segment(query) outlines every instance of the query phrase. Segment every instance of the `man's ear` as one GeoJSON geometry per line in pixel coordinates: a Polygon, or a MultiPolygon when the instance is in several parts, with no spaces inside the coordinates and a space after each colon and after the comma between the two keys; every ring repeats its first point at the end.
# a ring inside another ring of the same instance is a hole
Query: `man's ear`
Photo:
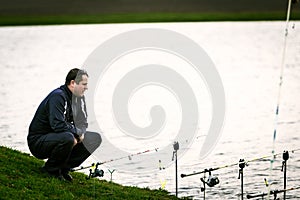
{"type": "Polygon", "coordinates": [[[71,80],[70,83],[70,87],[73,88],[75,87],[75,80],[71,80]]]}

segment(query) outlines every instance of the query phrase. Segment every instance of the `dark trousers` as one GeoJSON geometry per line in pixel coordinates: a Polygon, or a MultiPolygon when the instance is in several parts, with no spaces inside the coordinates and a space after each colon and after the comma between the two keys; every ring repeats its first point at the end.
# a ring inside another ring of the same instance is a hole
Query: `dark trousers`
{"type": "Polygon", "coordinates": [[[45,165],[45,167],[48,171],[52,171],[68,169],[72,168],[77,167],[87,159],[100,145],[102,141],[100,134],[95,132],[91,132],[87,131],[84,135],[84,139],[81,143],[77,143],[74,147],[74,138],[73,134],[69,132],[55,133],[50,133],[42,135],[38,135],[28,136],[28,142],[29,148],[32,154],[36,157],[40,159],[48,159],[45,165]]]}

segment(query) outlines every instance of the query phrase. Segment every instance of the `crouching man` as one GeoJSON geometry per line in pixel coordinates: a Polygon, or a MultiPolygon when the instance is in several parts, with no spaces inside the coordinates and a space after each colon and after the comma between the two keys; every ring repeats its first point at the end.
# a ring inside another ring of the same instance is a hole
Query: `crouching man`
{"type": "Polygon", "coordinates": [[[42,170],[50,175],[58,178],[64,180],[72,181],[72,177],[69,172],[70,172],[71,168],[77,167],[87,159],[100,145],[102,141],[101,137],[99,133],[86,131],[87,127],[88,127],[86,107],[84,93],[88,88],[88,75],[86,71],[75,68],[70,70],[66,77],[65,84],[54,90],[41,102],[35,114],[29,127],[29,132],[27,138],[28,145],[31,152],[34,156],[40,159],[48,159],[42,169],[42,170]]]}

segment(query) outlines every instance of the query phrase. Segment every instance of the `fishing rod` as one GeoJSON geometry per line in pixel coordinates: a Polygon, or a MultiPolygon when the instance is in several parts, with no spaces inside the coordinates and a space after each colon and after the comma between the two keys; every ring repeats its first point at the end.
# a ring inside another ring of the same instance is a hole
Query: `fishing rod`
{"type": "MultiPolygon", "coordinates": [[[[188,174],[181,174],[181,178],[186,178],[184,177],[192,176],[200,174],[211,171],[219,170],[220,169],[227,168],[242,164],[244,163],[244,164],[248,165],[248,163],[253,162],[260,160],[266,159],[271,157],[275,156],[275,157],[281,154],[282,153],[278,153],[273,155],[268,155],[256,158],[254,158],[250,160],[245,160],[241,161],[241,159],[239,162],[225,165],[214,168],[206,169],[202,171],[192,173],[188,174]]],[[[300,147],[299,149],[295,149],[289,151],[293,153],[294,153],[298,151],[300,151],[300,147]]]]}
{"type": "Polygon", "coordinates": [[[203,171],[191,173],[189,174],[181,174],[181,178],[186,178],[184,177],[192,176],[204,173],[213,171],[218,170],[224,168],[230,167],[238,164],[235,163],[234,164],[226,165],[220,167],[205,169],[203,171]]]}
{"type": "MultiPolygon", "coordinates": [[[[83,166],[76,168],[71,169],[72,172],[81,170],[88,169],[95,166],[96,164],[101,165],[112,162],[128,158],[130,161],[132,158],[132,157],[148,153],[153,152],[158,152],[159,149],[161,149],[157,147],[157,148],[150,149],[143,151],[135,153],[125,156],[120,157],[118,158],[112,159],[105,161],[101,162],[93,163],[91,165],[83,167],[83,166]]],[[[174,152],[176,151],[176,161],[177,159],[177,151],[179,148],[179,142],[177,141],[178,142],[174,142],[173,146],[174,150],[173,155],[174,157],[175,153],[174,152]]],[[[166,169],[162,166],[158,167],[161,169],[166,169]]],[[[159,162],[161,165],[161,160],[159,162]]]]}
{"type": "MultiPolygon", "coordinates": [[[[265,159],[270,157],[272,156],[262,156],[264,157],[255,158],[251,160],[245,161],[247,160],[242,160],[242,161],[240,160],[239,162],[231,164],[229,164],[222,166],[214,168],[206,169],[202,171],[198,172],[196,172],[188,174],[181,174],[181,178],[182,178],[186,177],[200,174],[205,173],[211,171],[213,171],[225,168],[232,167],[238,165],[243,164],[247,165],[249,162],[253,162],[259,160],[265,159]]],[[[280,154],[275,154],[278,155],[280,154]]]]}
{"type": "MultiPolygon", "coordinates": [[[[194,168],[200,166],[198,165],[202,165],[205,163],[198,162],[200,163],[188,164],[183,164],[182,167],[185,168],[194,168]]],[[[288,150],[292,153],[296,153],[294,152],[300,151],[300,147],[299,149],[288,150]]],[[[261,159],[267,158],[272,156],[266,156],[268,155],[261,157],[261,159]]],[[[254,159],[247,162],[255,161],[257,158],[254,159]]],[[[278,155],[280,154],[277,154],[274,156],[278,155]]]]}
{"type": "MultiPolygon", "coordinates": [[[[280,190],[274,190],[270,191],[270,195],[274,195],[274,200],[278,199],[277,198],[277,194],[282,193],[286,193],[284,192],[295,190],[300,189],[300,186],[296,187],[294,187],[286,189],[280,190]]],[[[257,194],[251,195],[252,194],[247,194],[247,199],[255,198],[260,197],[263,199],[263,197],[268,195],[268,193],[259,193],[261,194],[257,194]]]]}
{"type": "MultiPolygon", "coordinates": [[[[275,143],[276,139],[278,122],[279,114],[279,109],[281,97],[281,93],[283,81],[283,73],[284,69],[286,52],[287,44],[287,40],[289,28],[289,23],[291,7],[292,2],[294,4],[298,2],[298,0],[288,0],[287,10],[286,15],[286,24],[285,31],[283,48],[281,60],[280,71],[279,85],[278,90],[277,103],[275,111],[274,128],[273,134],[272,151],[273,157],[270,161],[270,165],[269,172],[270,177],[271,177],[273,165],[275,158],[274,153],[275,155],[275,143]]],[[[267,199],[269,200],[270,192],[270,184],[268,187],[268,197],[267,199]]]]}
{"type": "MultiPolygon", "coordinates": [[[[273,155],[271,156],[264,156],[259,158],[255,158],[251,160],[245,161],[244,159],[240,159],[238,163],[230,164],[214,168],[205,169],[205,170],[199,172],[195,172],[190,174],[181,174],[182,178],[186,177],[200,174],[204,173],[204,177],[200,179],[203,184],[203,188],[200,190],[204,192],[204,197],[203,195],[204,200],[205,200],[205,184],[206,184],[211,187],[212,187],[219,183],[219,179],[215,176],[211,176],[211,172],[217,170],[238,165],[239,167],[239,174],[238,179],[242,180],[241,181],[241,200],[245,199],[244,198],[244,191],[243,187],[244,183],[243,178],[243,173],[244,175],[243,169],[247,166],[249,162],[252,162],[272,157],[273,155]],[[207,181],[205,183],[205,173],[207,172],[209,173],[209,177],[207,181]]],[[[282,170],[284,173],[284,190],[286,189],[286,169],[287,163],[286,163],[289,157],[288,151],[284,151],[283,154],[282,170]]],[[[299,150],[300,150],[300,149],[295,149],[290,151],[294,153],[299,150]]],[[[284,200],[285,200],[285,195],[286,193],[284,192],[284,200]]],[[[276,156],[280,154],[278,153],[279,154],[274,154],[274,156],[276,156]]],[[[269,186],[268,183],[267,186],[269,186]]]]}
{"type": "Polygon", "coordinates": [[[112,162],[120,160],[127,158],[130,160],[132,159],[132,157],[148,153],[153,151],[157,152],[159,148],[154,148],[156,149],[150,149],[143,151],[135,153],[125,156],[120,157],[118,158],[112,159],[105,161],[101,162],[93,163],[91,165],[83,167],[84,166],[78,167],[80,168],[71,169],[72,172],[81,170],[86,169],[92,168],[92,167],[101,165],[112,162]]]}
{"type": "Polygon", "coordinates": [[[205,198],[206,185],[210,186],[208,187],[213,187],[218,184],[220,182],[217,176],[212,176],[211,172],[217,170],[228,167],[233,166],[238,164],[240,168],[239,171],[239,180],[241,177],[241,188],[242,200],[243,200],[243,168],[247,165],[244,159],[240,159],[239,162],[240,163],[236,163],[219,167],[206,169],[202,171],[193,173],[191,174],[181,174],[182,179],[183,178],[189,176],[195,175],[203,173],[203,178],[200,178],[201,182],[203,183],[203,187],[201,187],[201,191],[204,192],[203,199],[205,200],[206,196],[205,198]],[[205,175],[207,171],[210,174],[206,182],[205,180],[206,176],[205,175]]]}

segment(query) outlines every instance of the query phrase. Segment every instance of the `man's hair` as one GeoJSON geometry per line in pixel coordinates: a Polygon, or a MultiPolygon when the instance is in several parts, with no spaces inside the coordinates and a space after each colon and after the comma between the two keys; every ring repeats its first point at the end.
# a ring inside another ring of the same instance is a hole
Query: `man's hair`
{"type": "Polygon", "coordinates": [[[75,68],[73,69],[71,69],[68,73],[66,77],[65,84],[68,85],[69,85],[72,80],[74,80],[77,84],[82,80],[82,76],[85,75],[88,77],[88,75],[86,71],[81,69],[75,68]]]}

